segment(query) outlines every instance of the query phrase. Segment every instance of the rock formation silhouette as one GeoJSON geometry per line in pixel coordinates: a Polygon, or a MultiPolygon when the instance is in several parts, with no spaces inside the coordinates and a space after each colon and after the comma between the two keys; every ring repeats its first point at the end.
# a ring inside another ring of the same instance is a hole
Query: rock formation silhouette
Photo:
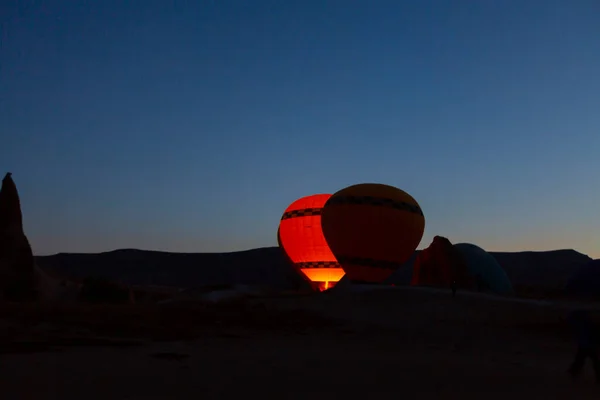
{"type": "Polygon", "coordinates": [[[35,263],[32,250],[28,240],[23,230],[22,215],[19,196],[16,186],[9,171],[3,179],[0,194],[0,295],[4,300],[17,301],[35,300],[38,295],[36,288],[35,263]]]}

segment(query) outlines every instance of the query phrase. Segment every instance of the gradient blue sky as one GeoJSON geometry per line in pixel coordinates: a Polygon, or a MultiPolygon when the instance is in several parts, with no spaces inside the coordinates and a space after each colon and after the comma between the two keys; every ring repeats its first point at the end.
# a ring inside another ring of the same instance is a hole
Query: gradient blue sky
{"type": "Polygon", "coordinates": [[[285,207],[298,197],[319,192],[331,193],[356,182],[379,182],[399,186],[420,201],[428,222],[421,248],[439,233],[456,242],[471,241],[489,250],[540,250],[570,247],[600,258],[600,3],[596,0],[399,1],[219,0],[110,0],[94,1],[1,1],[2,41],[0,55],[0,171],[12,171],[21,195],[26,231],[38,255],[66,251],[96,252],[126,247],[179,251],[225,251],[275,245],[278,222],[285,207]]]}

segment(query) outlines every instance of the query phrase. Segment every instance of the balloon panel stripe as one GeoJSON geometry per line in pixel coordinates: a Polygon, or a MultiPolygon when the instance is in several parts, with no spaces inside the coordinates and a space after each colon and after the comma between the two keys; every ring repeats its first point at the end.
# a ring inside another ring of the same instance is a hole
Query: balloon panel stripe
{"type": "Polygon", "coordinates": [[[332,261],[325,261],[323,262],[304,262],[296,263],[295,265],[300,268],[342,268],[340,264],[336,262],[332,261]]]}
{"type": "Polygon", "coordinates": [[[423,213],[421,209],[418,205],[395,200],[387,198],[382,198],[370,196],[334,196],[327,201],[327,206],[332,205],[352,204],[353,205],[364,205],[388,207],[399,210],[406,211],[423,216],[423,213]]]}
{"type": "Polygon", "coordinates": [[[285,212],[282,217],[281,220],[285,220],[287,219],[300,217],[311,216],[320,216],[322,213],[322,208],[305,208],[307,209],[292,210],[294,211],[285,212]]]}
{"type": "Polygon", "coordinates": [[[370,258],[349,257],[342,256],[336,257],[341,265],[357,265],[376,268],[389,269],[395,270],[399,268],[402,264],[395,262],[382,260],[378,260],[370,258]]]}

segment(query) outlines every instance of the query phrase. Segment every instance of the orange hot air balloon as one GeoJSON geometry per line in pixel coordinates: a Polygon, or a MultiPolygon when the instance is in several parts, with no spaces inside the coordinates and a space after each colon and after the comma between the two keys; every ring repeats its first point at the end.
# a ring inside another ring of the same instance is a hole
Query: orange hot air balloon
{"type": "Polygon", "coordinates": [[[330,194],[317,194],[299,199],[292,203],[285,211],[281,219],[278,232],[278,238],[279,244],[293,264],[312,282],[320,289],[326,289],[331,287],[340,280],[344,272],[331,251],[323,234],[321,226],[321,212],[324,205],[331,196],[330,194]]]}
{"type": "Polygon", "coordinates": [[[423,236],[425,224],[423,212],[415,199],[404,191],[388,185],[367,183],[350,186],[335,193],[327,202],[323,209],[321,221],[324,235],[331,250],[352,282],[380,283],[390,276],[393,272],[411,257],[423,236]]]}

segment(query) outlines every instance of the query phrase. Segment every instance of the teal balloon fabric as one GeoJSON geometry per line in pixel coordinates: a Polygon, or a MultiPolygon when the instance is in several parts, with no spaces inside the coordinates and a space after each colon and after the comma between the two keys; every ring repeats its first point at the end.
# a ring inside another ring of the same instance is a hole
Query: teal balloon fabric
{"type": "Polygon", "coordinates": [[[493,256],[483,249],[473,244],[467,243],[459,243],[454,245],[460,253],[464,260],[470,273],[476,280],[478,287],[483,290],[488,290],[498,294],[509,295],[514,293],[512,285],[504,270],[493,256]]]}

